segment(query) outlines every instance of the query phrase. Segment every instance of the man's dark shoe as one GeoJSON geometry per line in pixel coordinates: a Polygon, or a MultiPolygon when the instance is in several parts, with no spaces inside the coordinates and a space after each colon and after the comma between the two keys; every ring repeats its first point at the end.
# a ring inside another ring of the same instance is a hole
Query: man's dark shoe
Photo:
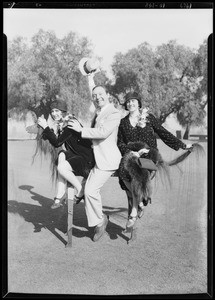
{"type": "Polygon", "coordinates": [[[104,215],[103,224],[100,226],[96,226],[95,231],[95,233],[93,239],[94,242],[98,241],[102,236],[104,233],[106,229],[108,223],[109,217],[109,216],[104,215]]]}

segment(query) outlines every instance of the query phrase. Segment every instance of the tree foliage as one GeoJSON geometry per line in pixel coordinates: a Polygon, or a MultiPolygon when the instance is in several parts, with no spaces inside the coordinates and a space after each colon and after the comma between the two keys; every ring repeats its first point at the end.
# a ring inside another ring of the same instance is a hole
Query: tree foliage
{"type": "MultiPolygon", "coordinates": [[[[106,85],[113,99],[122,102],[125,94],[129,91],[135,90],[141,95],[144,106],[149,107],[156,117],[163,123],[170,114],[175,113],[181,125],[188,128],[192,125],[202,126],[205,115],[205,109],[207,102],[207,40],[203,42],[197,51],[178,44],[173,40],[154,49],[147,43],[143,43],[124,54],[116,53],[112,66],[114,82],[108,80],[105,71],[100,72],[95,75],[95,83],[106,85]]],[[[57,38],[54,32],[50,31],[39,30],[32,38],[29,45],[24,38],[18,37],[8,44],[8,111],[33,111],[38,116],[42,114],[48,117],[50,104],[57,98],[63,98],[68,104],[69,110],[81,118],[87,118],[89,113],[90,97],[87,78],[81,74],[78,65],[81,58],[93,56],[91,45],[86,37],[79,37],[76,33],[71,32],[61,39],[57,38]]]]}
{"type": "Polygon", "coordinates": [[[92,54],[91,45],[86,37],[80,37],[75,33],[71,32],[62,39],[58,39],[54,32],[39,30],[39,32],[32,37],[30,45],[24,42],[22,38],[18,38],[10,43],[8,49],[8,107],[9,111],[22,111],[25,109],[35,112],[37,116],[43,114],[46,118],[49,112],[49,108],[52,102],[57,98],[63,99],[67,102],[69,110],[80,117],[84,118],[88,114],[88,110],[90,103],[90,97],[87,79],[80,72],[78,65],[81,58],[91,56],[92,54]]]}
{"type": "Polygon", "coordinates": [[[123,97],[129,90],[134,90],[141,94],[143,105],[149,107],[154,114],[160,119],[161,123],[165,122],[166,118],[172,113],[176,113],[179,121],[182,126],[191,125],[191,124],[200,125],[204,119],[205,113],[204,108],[207,103],[207,45],[206,41],[200,46],[197,52],[187,47],[178,44],[174,41],[170,41],[166,44],[159,45],[154,51],[146,42],[124,54],[116,53],[112,67],[115,78],[114,84],[109,83],[109,91],[121,102],[123,97]]]}

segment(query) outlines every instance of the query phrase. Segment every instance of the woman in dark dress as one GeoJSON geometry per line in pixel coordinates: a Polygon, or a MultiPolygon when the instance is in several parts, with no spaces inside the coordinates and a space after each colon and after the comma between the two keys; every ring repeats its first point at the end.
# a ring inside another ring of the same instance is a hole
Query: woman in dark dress
{"type": "Polygon", "coordinates": [[[156,165],[160,159],[162,162],[162,158],[158,151],[155,132],[160,137],[165,144],[176,151],[180,149],[188,150],[193,145],[186,145],[163,127],[155,117],[145,109],[141,109],[142,106],[141,99],[137,93],[133,92],[129,92],[125,97],[125,109],[129,111],[128,115],[121,119],[118,132],[118,146],[123,157],[120,164],[118,172],[119,176],[119,182],[122,189],[126,191],[130,208],[128,212],[129,216],[126,229],[133,228],[138,216],[141,217],[143,213],[143,205],[147,205],[149,199],[150,201],[151,191],[150,180],[147,179],[147,172],[145,180],[149,181],[146,187],[148,193],[143,201],[137,204],[132,193],[131,180],[132,182],[131,174],[126,166],[128,165],[128,155],[132,155],[138,157],[150,158],[156,165]]]}
{"type": "Polygon", "coordinates": [[[83,197],[83,187],[82,185],[76,176],[80,176],[86,179],[90,171],[95,164],[93,152],[92,145],[90,140],[81,138],[80,134],[71,129],[66,126],[69,123],[68,119],[66,103],[63,101],[57,101],[52,104],[51,109],[51,115],[54,120],[58,123],[58,130],[57,134],[49,127],[45,118],[41,117],[38,118],[38,125],[44,129],[42,133],[42,138],[48,140],[54,147],[58,148],[63,146],[65,148],[59,152],[58,159],[56,163],[58,172],[57,185],[57,194],[54,203],[51,208],[54,209],[59,207],[66,198],[66,187],[68,181],[76,189],[77,193],[75,196],[75,202],[80,201],[83,197]],[[68,123],[64,123],[66,119],[68,123]]]}

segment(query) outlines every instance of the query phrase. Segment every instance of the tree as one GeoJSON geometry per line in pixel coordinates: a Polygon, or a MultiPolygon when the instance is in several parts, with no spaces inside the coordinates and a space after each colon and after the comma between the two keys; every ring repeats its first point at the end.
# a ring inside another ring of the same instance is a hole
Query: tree
{"type": "Polygon", "coordinates": [[[170,114],[176,113],[181,125],[186,126],[188,121],[199,125],[204,115],[201,110],[205,102],[203,101],[206,89],[205,84],[207,82],[206,75],[206,65],[205,61],[206,57],[205,44],[201,46],[196,54],[192,49],[178,44],[174,41],[170,41],[166,44],[159,46],[153,51],[147,43],[142,44],[136,48],[129,50],[126,54],[116,53],[112,67],[115,78],[115,82],[110,85],[110,91],[116,98],[121,99],[128,90],[135,90],[141,95],[144,106],[148,106],[156,116],[163,123],[170,114]],[[194,112],[194,106],[198,113],[194,112]]]}
{"type": "Polygon", "coordinates": [[[128,91],[135,90],[140,93],[143,97],[144,101],[149,102],[149,96],[148,87],[150,72],[153,68],[154,64],[154,54],[149,44],[145,43],[139,46],[130,50],[124,55],[120,53],[117,53],[114,58],[114,62],[112,65],[112,70],[115,77],[115,82],[112,86],[109,83],[109,89],[111,94],[120,100],[128,91]]]}
{"type": "Polygon", "coordinates": [[[13,62],[13,64],[19,61],[28,50],[28,47],[26,39],[22,37],[17,37],[12,41],[10,42],[9,40],[8,45],[8,55],[7,53],[8,62],[12,64],[13,62]]]}
{"type": "Polygon", "coordinates": [[[36,73],[31,71],[32,60],[32,56],[29,50],[23,53],[15,63],[9,61],[8,66],[8,107],[9,111],[13,111],[20,112],[27,110],[37,111],[38,103],[41,99],[42,102],[43,92],[44,88],[41,81],[39,81],[36,73]]]}
{"type": "Polygon", "coordinates": [[[39,32],[32,37],[30,45],[24,44],[21,37],[9,44],[8,69],[8,107],[9,111],[22,111],[26,109],[35,112],[37,116],[43,114],[47,117],[51,103],[57,98],[63,98],[68,104],[69,109],[75,114],[83,117],[87,115],[88,111],[90,97],[87,80],[80,72],[78,68],[78,63],[82,57],[92,55],[91,45],[85,37],[79,37],[76,33],[70,32],[65,38],[58,39],[54,33],[50,31],[39,30],[39,32]]]}
{"type": "Polygon", "coordinates": [[[186,87],[188,91],[187,93],[188,97],[186,100],[177,112],[177,117],[179,122],[182,126],[186,128],[183,138],[188,139],[191,126],[200,126],[204,125],[204,121],[205,119],[206,113],[205,109],[208,101],[207,92],[207,83],[208,79],[207,72],[207,41],[205,40],[200,46],[196,53],[195,53],[191,62],[190,63],[186,73],[183,78],[183,82],[186,87]]]}

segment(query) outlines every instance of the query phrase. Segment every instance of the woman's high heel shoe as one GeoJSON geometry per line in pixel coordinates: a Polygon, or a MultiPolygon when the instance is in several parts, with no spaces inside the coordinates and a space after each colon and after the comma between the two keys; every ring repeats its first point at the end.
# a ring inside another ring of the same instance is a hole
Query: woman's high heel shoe
{"type": "Polygon", "coordinates": [[[135,216],[129,216],[128,220],[126,224],[126,227],[124,231],[126,234],[126,232],[130,232],[132,231],[137,220],[137,216],[133,217],[135,216]]]}
{"type": "Polygon", "coordinates": [[[143,199],[143,205],[146,206],[147,206],[149,202],[151,205],[151,197],[147,197],[147,199],[143,199]]]}
{"type": "Polygon", "coordinates": [[[138,205],[138,218],[141,218],[142,217],[144,213],[144,209],[142,205],[138,205]]]}
{"type": "Polygon", "coordinates": [[[51,207],[51,209],[55,209],[58,208],[63,205],[63,202],[65,202],[67,198],[67,193],[65,193],[61,198],[57,198],[57,197],[54,198],[54,202],[51,207]]]}

